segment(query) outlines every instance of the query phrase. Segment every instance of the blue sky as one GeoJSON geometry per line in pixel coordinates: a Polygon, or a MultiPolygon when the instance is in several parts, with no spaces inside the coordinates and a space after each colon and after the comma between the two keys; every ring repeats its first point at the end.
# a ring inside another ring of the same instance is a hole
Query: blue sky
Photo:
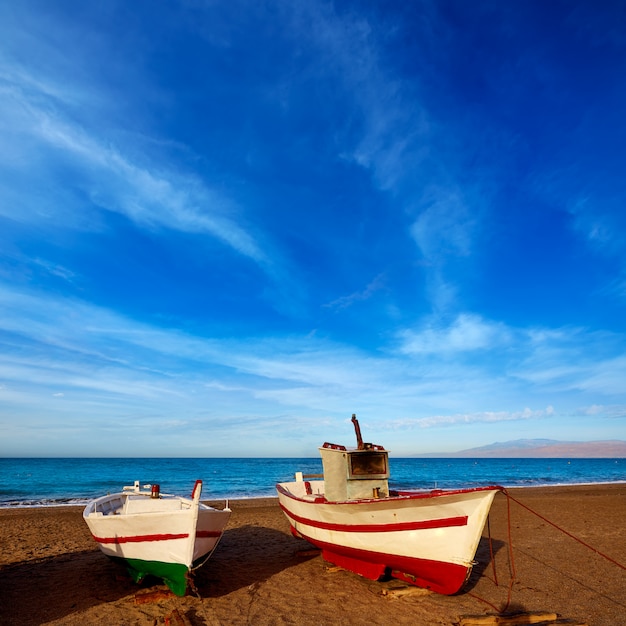
{"type": "Polygon", "coordinates": [[[14,456],[315,456],[322,442],[354,443],[350,414],[358,414],[365,440],[384,445],[395,455],[453,451],[522,437],[583,441],[626,438],[626,4],[622,2],[464,1],[363,2],[285,1],[78,2],[25,0],[0,3],[0,455],[14,456]]]}

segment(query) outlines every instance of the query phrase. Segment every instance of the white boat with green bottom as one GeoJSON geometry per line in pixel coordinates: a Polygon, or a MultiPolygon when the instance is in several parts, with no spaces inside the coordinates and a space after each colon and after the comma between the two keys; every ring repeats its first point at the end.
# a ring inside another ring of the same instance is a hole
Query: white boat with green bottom
{"type": "Polygon", "coordinates": [[[143,490],[137,480],[132,487],[124,487],[122,492],[106,495],[93,500],[85,508],[83,516],[93,537],[103,553],[114,560],[124,562],[134,581],[139,583],[148,574],[162,579],[175,594],[182,596],[186,593],[189,573],[204,564],[214,551],[222,535],[231,513],[227,501],[223,510],[211,507],[200,502],[203,481],[197,479],[190,498],[161,493],[158,485],[144,485],[143,490]]]}

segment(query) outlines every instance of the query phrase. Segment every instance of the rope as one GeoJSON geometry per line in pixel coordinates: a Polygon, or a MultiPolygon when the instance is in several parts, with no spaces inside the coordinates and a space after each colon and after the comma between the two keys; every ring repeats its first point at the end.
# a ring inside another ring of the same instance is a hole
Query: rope
{"type": "MultiPolygon", "coordinates": [[[[506,612],[510,605],[512,596],[512,588],[515,581],[516,573],[512,543],[511,522],[510,501],[507,496],[507,532],[509,551],[509,561],[510,579],[507,592],[507,600],[505,605],[500,609],[490,602],[474,593],[469,592],[466,594],[489,606],[499,614],[506,612]]],[[[496,570],[496,566],[493,549],[490,525],[490,518],[488,515],[487,520],[487,526],[489,542],[490,555],[494,577],[494,584],[499,587],[496,570]]],[[[506,490],[502,489],[503,495],[508,496],[506,490]]]]}
{"type": "Polygon", "coordinates": [[[507,499],[515,502],[520,506],[563,533],[600,556],[626,571],[626,566],[620,563],[614,559],[598,550],[581,539],[559,526],[510,495],[506,489],[502,492],[506,495],[507,499]]]}
{"type": "Polygon", "coordinates": [[[505,610],[501,611],[493,604],[481,597],[471,592],[467,592],[467,595],[472,597],[489,606],[495,611],[499,614],[505,610]]]}
{"type": "Polygon", "coordinates": [[[495,558],[494,557],[492,538],[491,534],[490,525],[490,515],[487,518],[487,525],[489,546],[490,558],[491,562],[495,586],[499,586],[497,575],[495,558]]]}
{"type": "Polygon", "coordinates": [[[513,549],[511,525],[511,520],[510,501],[507,490],[503,490],[504,495],[507,496],[507,529],[509,549],[509,557],[510,579],[507,596],[507,601],[503,612],[507,610],[510,605],[512,596],[512,589],[516,576],[515,562],[513,554],[513,549]]]}

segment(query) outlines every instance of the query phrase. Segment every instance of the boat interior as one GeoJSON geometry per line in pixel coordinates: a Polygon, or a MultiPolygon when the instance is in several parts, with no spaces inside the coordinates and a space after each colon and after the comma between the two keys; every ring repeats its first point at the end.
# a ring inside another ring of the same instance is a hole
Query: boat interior
{"type": "Polygon", "coordinates": [[[162,498],[154,499],[144,495],[116,494],[115,494],[115,495],[95,502],[93,510],[89,515],[101,516],[116,515],[130,515],[140,513],[158,512],[182,510],[191,508],[192,502],[179,498],[162,498]]]}
{"type": "Polygon", "coordinates": [[[321,501],[325,500],[324,493],[324,486],[325,484],[323,480],[307,480],[307,478],[315,478],[320,476],[319,474],[305,475],[301,472],[297,472],[295,476],[296,482],[289,484],[289,490],[295,497],[312,501],[321,501]]]}

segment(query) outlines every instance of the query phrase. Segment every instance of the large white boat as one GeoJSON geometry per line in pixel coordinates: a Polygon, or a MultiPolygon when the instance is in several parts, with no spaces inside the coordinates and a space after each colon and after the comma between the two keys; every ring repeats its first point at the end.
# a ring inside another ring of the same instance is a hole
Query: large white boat
{"type": "Polygon", "coordinates": [[[204,564],[217,546],[231,513],[227,503],[223,510],[213,508],[200,502],[202,481],[197,480],[190,498],[160,493],[159,485],[145,485],[143,490],[137,480],[132,487],[124,487],[122,492],[106,495],[93,500],[86,506],[83,515],[91,533],[103,553],[113,559],[124,562],[134,580],[139,583],[146,575],[152,575],[162,579],[175,594],[182,596],[186,592],[189,572],[204,564]]]}
{"type": "Polygon", "coordinates": [[[357,449],[348,449],[342,445],[326,443],[320,448],[323,466],[323,480],[306,480],[317,476],[306,477],[297,472],[295,482],[277,484],[279,503],[289,522],[294,535],[305,539],[320,549],[325,560],[373,580],[388,575],[442,594],[456,594],[469,578],[480,539],[495,494],[503,488],[496,486],[449,490],[393,492],[388,487],[389,474],[388,453],[382,446],[363,443],[358,422],[353,414],[352,420],[357,434],[357,449]]]}

